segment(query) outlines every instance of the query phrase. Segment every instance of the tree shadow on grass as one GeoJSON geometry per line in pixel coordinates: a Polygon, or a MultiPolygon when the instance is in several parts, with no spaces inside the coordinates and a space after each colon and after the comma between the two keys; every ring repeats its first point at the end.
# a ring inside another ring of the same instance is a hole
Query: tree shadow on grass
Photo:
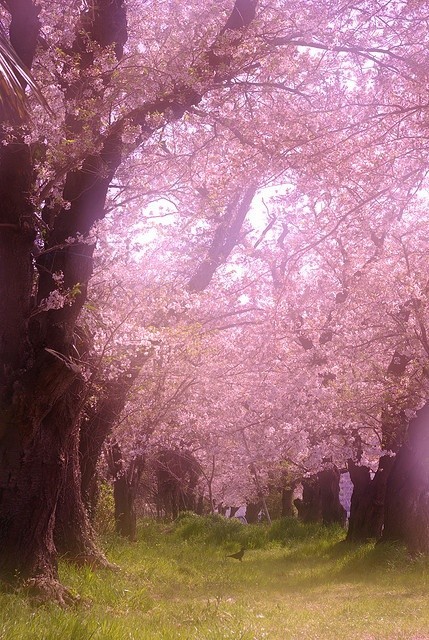
{"type": "Polygon", "coordinates": [[[343,541],[332,547],[329,554],[333,561],[336,561],[338,566],[338,576],[350,578],[354,576],[360,579],[370,574],[375,575],[378,573],[386,574],[386,570],[395,570],[399,571],[406,570],[410,565],[411,559],[404,546],[397,544],[376,544],[375,541],[360,544],[343,541]]]}
{"type": "MultiPolygon", "coordinates": [[[[346,583],[385,580],[388,574],[392,575],[392,579],[399,574],[404,575],[409,571],[415,573],[417,564],[409,556],[403,546],[390,544],[376,545],[374,541],[366,544],[359,544],[342,541],[329,545],[301,545],[294,547],[284,547],[284,555],[275,557],[253,557],[250,552],[245,559],[251,571],[272,576],[270,588],[275,589],[286,582],[290,592],[317,589],[322,585],[346,583]]],[[[419,559],[422,570],[429,570],[429,560],[419,559]]]]}

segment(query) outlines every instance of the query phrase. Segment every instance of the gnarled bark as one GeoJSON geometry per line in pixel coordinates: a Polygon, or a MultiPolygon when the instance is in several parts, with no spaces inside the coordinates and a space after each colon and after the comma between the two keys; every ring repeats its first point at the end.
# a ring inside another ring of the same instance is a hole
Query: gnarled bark
{"type": "MultiPolygon", "coordinates": [[[[45,251],[38,259],[37,301],[32,300],[35,279],[32,252],[36,231],[31,198],[34,176],[33,160],[29,147],[21,141],[19,131],[15,141],[0,149],[0,269],[1,273],[0,356],[2,364],[0,372],[0,577],[7,582],[23,581],[43,593],[58,593],[58,600],[64,602],[66,591],[58,585],[57,558],[54,537],[58,500],[67,480],[67,462],[76,440],[76,427],[79,404],[76,399],[82,388],[79,367],[71,358],[75,323],[86,297],[86,286],[92,271],[92,246],[83,243],[77,251],[64,244],[67,236],[87,232],[95,220],[102,217],[105,198],[109,182],[120,161],[120,138],[107,137],[99,155],[87,158],[80,170],[70,172],[65,180],[63,194],[71,203],[71,210],[62,209],[46,237],[45,251]],[[66,288],[80,287],[71,306],[47,311],[33,308],[57,287],[51,276],[56,271],[62,271],[66,288]]],[[[37,9],[31,0],[4,3],[11,11],[10,39],[29,67],[34,53],[40,26],[37,9]]],[[[105,3],[101,0],[96,5],[100,15],[122,0],[105,3]]]]}
{"type": "Polygon", "coordinates": [[[8,582],[31,580],[56,582],[58,578],[55,546],[53,538],[56,508],[59,494],[65,476],[64,471],[70,432],[70,416],[73,411],[69,390],[74,384],[75,374],[66,369],[65,365],[51,355],[50,369],[46,363],[38,385],[32,377],[27,382],[34,385],[31,391],[23,386],[16,400],[21,406],[22,412],[16,411],[11,420],[12,427],[6,428],[0,441],[0,577],[8,582]]]}
{"type": "MultiPolygon", "coordinates": [[[[63,511],[58,509],[57,539],[65,548],[79,550],[79,528],[87,525],[76,494],[66,493],[75,490],[78,480],[76,468],[78,405],[74,402],[81,382],[78,363],[73,359],[73,336],[86,296],[93,265],[93,246],[80,240],[70,245],[66,239],[85,237],[95,222],[103,218],[106,195],[111,181],[122,161],[122,130],[129,123],[140,127],[142,141],[151,135],[157,127],[181,118],[186,111],[201,101],[205,91],[229,75],[229,62],[215,57],[216,42],[212,48],[214,59],[193,71],[201,74],[201,88],[198,92],[184,82],[177,84],[149,102],[135,108],[108,127],[97,112],[91,119],[92,134],[98,143],[64,178],[58,177],[54,188],[70,206],[55,205],[47,199],[42,213],[45,244],[34,269],[32,251],[37,232],[32,195],[35,168],[30,150],[17,130],[13,143],[1,146],[0,159],[0,349],[0,577],[7,581],[23,580],[47,593],[58,593],[58,600],[65,601],[65,591],[58,586],[54,533],[58,502],[61,496],[63,511]],[[45,311],[38,305],[57,289],[51,275],[62,271],[65,288],[76,292],[70,305],[45,311]],[[74,518],[68,520],[64,511],[72,497],[76,501],[69,507],[74,518]],[[153,113],[163,114],[162,125],[154,124],[153,113]],[[33,301],[33,288],[36,283],[37,292],[33,301]]],[[[79,138],[83,128],[73,100],[84,85],[88,97],[100,98],[105,87],[103,83],[89,82],[86,72],[93,60],[91,42],[100,47],[112,46],[119,59],[126,39],[125,0],[93,0],[88,7],[84,2],[74,41],[65,54],[73,59],[73,79],[68,87],[67,73],[62,80],[66,107],[65,129],[66,139],[79,138]]],[[[22,58],[31,67],[40,26],[37,5],[31,0],[4,1],[12,16],[10,37],[22,58]]],[[[252,21],[255,1],[237,0],[232,17],[221,32],[236,31],[236,38],[231,46],[238,46],[243,37],[241,30],[252,21]]],[[[110,81],[106,73],[102,80],[110,81]]]]}
{"type": "MultiPolygon", "coordinates": [[[[87,564],[93,567],[97,566],[106,568],[112,566],[98,547],[95,534],[82,498],[81,487],[81,476],[79,460],[79,426],[75,416],[69,416],[75,425],[70,435],[69,443],[67,447],[63,482],[60,491],[55,516],[54,541],[58,552],[61,556],[80,564],[87,564]]],[[[75,393],[73,407],[78,400],[75,393]]]]}

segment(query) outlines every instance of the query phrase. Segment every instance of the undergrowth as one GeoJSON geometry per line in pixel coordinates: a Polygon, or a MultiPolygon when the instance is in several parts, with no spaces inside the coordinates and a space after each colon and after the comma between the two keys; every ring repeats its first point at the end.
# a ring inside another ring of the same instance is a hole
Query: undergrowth
{"type": "Polygon", "coordinates": [[[305,526],[296,521],[287,519],[272,524],[246,525],[217,516],[200,517],[184,513],[175,523],[140,522],[137,543],[130,544],[110,531],[104,537],[105,549],[110,560],[122,568],[117,573],[60,563],[60,579],[70,589],[81,596],[80,603],[65,610],[48,603],[36,607],[21,593],[0,593],[0,640],[178,640],[368,640],[429,640],[429,561],[425,558],[410,559],[401,547],[349,544],[344,542],[344,531],[334,527],[305,526]],[[242,562],[226,556],[242,547],[247,547],[242,562]]]}
{"type": "Polygon", "coordinates": [[[330,543],[334,540],[340,540],[344,538],[344,530],[340,527],[335,525],[327,527],[315,524],[304,524],[295,518],[284,518],[274,522],[270,525],[260,524],[250,525],[241,523],[237,518],[226,518],[218,514],[201,517],[191,512],[183,512],[173,524],[173,530],[176,537],[185,540],[193,540],[206,544],[230,546],[235,543],[249,549],[263,549],[274,543],[285,545],[293,545],[306,541],[327,539],[330,543]]]}

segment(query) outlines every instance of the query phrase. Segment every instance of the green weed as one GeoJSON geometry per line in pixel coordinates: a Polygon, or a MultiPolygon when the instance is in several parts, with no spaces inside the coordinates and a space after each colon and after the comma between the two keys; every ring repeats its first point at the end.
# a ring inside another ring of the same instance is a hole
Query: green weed
{"type": "Polygon", "coordinates": [[[21,594],[0,593],[0,640],[245,640],[423,640],[429,640],[429,561],[425,558],[410,559],[402,548],[393,546],[351,545],[343,541],[344,533],[334,528],[315,527],[306,529],[294,522],[275,522],[271,528],[265,525],[248,526],[218,518],[196,518],[186,515],[173,524],[141,522],[137,543],[130,544],[111,533],[105,538],[109,559],[121,566],[120,572],[98,571],[60,563],[62,582],[81,595],[80,604],[65,610],[51,604],[36,607],[21,594]],[[237,549],[245,540],[248,548],[241,563],[226,557],[230,548],[237,549]]]}

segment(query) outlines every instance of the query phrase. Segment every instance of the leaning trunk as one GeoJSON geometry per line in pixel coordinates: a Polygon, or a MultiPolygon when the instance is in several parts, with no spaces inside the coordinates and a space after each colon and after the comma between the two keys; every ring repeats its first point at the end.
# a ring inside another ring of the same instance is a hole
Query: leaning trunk
{"type": "MultiPolygon", "coordinates": [[[[150,352],[145,348],[141,348],[132,359],[129,366],[117,379],[104,382],[102,393],[94,408],[88,409],[84,418],[81,423],[79,447],[79,453],[81,480],[81,488],[82,498],[91,520],[94,519],[98,495],[98,487],[97,466],[107,439],[111,433],[125,405],[127,398],[144,362],[149,358],[150,352]]],[[[154,427],[148,426],[148,433],[154,427]]]]}

